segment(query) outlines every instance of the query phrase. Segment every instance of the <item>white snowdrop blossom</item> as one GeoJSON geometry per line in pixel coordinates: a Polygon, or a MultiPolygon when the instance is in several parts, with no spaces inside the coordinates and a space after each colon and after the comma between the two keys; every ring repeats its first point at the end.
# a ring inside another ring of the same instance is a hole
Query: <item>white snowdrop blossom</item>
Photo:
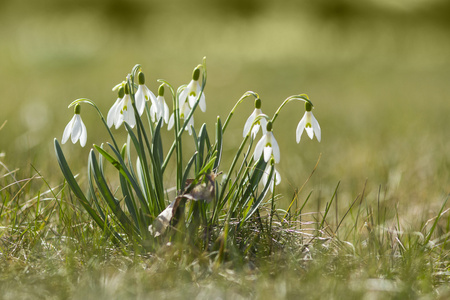
{"type": "Polygon", "coordinates": [[[155,105],[153,105],[150,109],[150,115],[153,122],[157,122],[158,121],[162,118],[165,123],[168,124],[169,120],[169,109],[164,97],[164,87],[162,84],[159,88],[158,92],[158,96],[156,99],[155,105]]]}
{"type": "MultiPolygon", "coordinates": [[[[180,115],[180,119],[186,120],[184,119],[190,114],[191,110],[186,101],[180,109],[181,113],[180,115]]],[[[185,130],[188,130],[190,136],[191,134],[192,136],[192,130],[191,125],[193,128],[194,124],[194,117],[193,114],[186,125],[185,130]]],[[[171,130],[174,125],[174,113],[172,113],[169,120],[168,125],[168,130],[171,130]]]]}
{"type": "Polygon", "coordinates": [[[153,107],[156,103],[156,98],[154,94],[150,91],[146,85],[139,85],[135,95],[136,107],[138,111],[139,115],[142,115],[144,111],[145,107],[145,102],[150,100],[153,107]]]}
{"type": "Polygon", "coordinates": [[[128,123],[132,128],[136,125],[135,113],[132,105],[131,98],[128,92],[128,87],[126,86],[120,88],[118,94],[118,98],[114,104],[110,109],[107,116],[107,124],[110,128],[113,124],[117,130],[121,126],[124,121],[128,123]]]}
{"type": "Polygon", "coordinates": [[[314,133],[316,137],[319,142],[321,141],[321,129],[318,122],[314,116],[312,112],[307,110],[297,126],[296,135],[296,139],[297,143],[299,143],[301,139],[301,135],[305,129],[307,134],[312,140],[314,136],[314,133]]]}
{"type": "MultiPolygon", "coordinates": [[[[271,177],[270,188],[271,192],[273,192],[274,183],[276,185],[279,185],[281,181],[281,177],[279,173],[275,168],[275,164],[274,167],[274,173],[272,179],[271,177]]],[[[271,168],[271,164],[267,164],[266,168],[262,176],[262,182],[264,186],[266,185],[269,177],[271,168]]]]}
{"type": "Polygon", "coordinates": [[[64,144],[71,136],[71,141],[75,144],[79,139],[80,144],[83,148],[85,146],[87,139],[87,131],[85,126],[81,118],[80,113],[81,108],[79,104],[78,103],[75,107],[75,113],[73,117],[69,122],[65,128],[62,138],[62,144],[64,144]]]}
{"type": "Polygon", "coordinates": [[[257,117],[263,114],[260,108],[255,108],[254,110],[247,120],[244,126],[243,133],[243,137],[247,136],[250,130],[251,130],[251,135],[253,139],[257,136],[256,135],[259,131],[260,127],[262,127],[262,130],[263,136],[266,132],[267,120],[264,118],[262,118],[253,125],[254,122],[257,117]]]}
{"type": "MultiPolygon", "coordinates": [[[[193,73],[193,77],[192,79],[187,86],[181,93],[179,99],[179,107],[182,107],[183,103],[187,101],[189,104],[190,108],[193,108],[197,99],[198,95],[201,93],[201,89],[200,85],[198,81],[200,73],[200,69],[196,68],[193,73]]],[[[199,102],[199,106],[202,112],[206,112],[206,105],[205,96],[204,92],[203,92],[200,97],[199,102]]]]}
{"type": "MultiPolygon", "coordinates": [[[[107,125],[110,129],[113,125],[117,125],[117,123],[119,119],[119,113],[117,113],[117,111],[122,100],[123,96],[123,88],[122,91],[122,97],[120,97],[120,93],[119,91],[119,96],[113,105],[110,109],[107,116],[107,125]]],[[[118,128],[118,126],[115,127],[118,128]]]]}
{"type": "Polygon", "coordinates": [[[148,88],[145,84],[145,77],[143,73],[139,71],[138,75],[138,79],[139,85],[135,95],[135,101],[136,107],[140,116],[141,116],[145,108],[145,102],[150,100],[153,107],[156,103],[156,98],[154,94],[148,88]]]}
{"type": "MultiPolygon", "coordinates": [[[[280,161],[280,152],[278,144],[271,130],[270,131],[268,127],[268,130],[258,142],[255,148],[254,155],[254,160],[256,161],[260,159],[261,155],[264,155],[264,159],[267,163],[272,156],[273,156],[276,164],[280,161]]],[[[269,122],[267,127],[271,126],[271,123],[269,122]]]]}
{"type": "Polygon", "coordinates": [[[136,124],[136,122],[134,110],[131,102],[131,98],[129,94],[125,94],[124,98],[123,98],[119,104],[119,106],[117,109],[118,116],[118,120],[116,125],[116,129],[124,122],[128,123],[129,126],[133,128],[136,124]]]}

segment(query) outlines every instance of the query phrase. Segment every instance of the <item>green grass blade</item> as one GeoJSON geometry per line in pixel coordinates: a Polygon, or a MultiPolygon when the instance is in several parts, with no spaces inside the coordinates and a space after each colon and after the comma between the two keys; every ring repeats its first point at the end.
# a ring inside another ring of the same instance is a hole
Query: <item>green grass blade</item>
{"type": "Polygon", "coordinates": [[[132,223],[123,211],[118,200],[117,201],[109,188],[104,177],[99,168],[95,154],[93,150],[91,150],[90,155],[90,167],[92,170],[94,177],[96,183],[100,193],[114,214],[125,231],[130,237],[135,232],[139,234],[139,230],[135,225],[134,227],[132,223]]]}
{"type": "Polygon", "coordinates": [[[221,160],[222,156],[223,144],[223,134],[222,125],[220,117],[217,118],[216,129],[216,144],[217,158],[214,164],[214,165],[213,169],[217,169],[219,167],[221,160]]]}

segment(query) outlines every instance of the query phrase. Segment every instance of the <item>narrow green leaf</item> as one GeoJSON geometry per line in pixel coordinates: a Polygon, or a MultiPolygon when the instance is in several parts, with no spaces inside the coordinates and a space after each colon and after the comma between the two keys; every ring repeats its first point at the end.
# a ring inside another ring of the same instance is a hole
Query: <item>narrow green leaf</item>
{"type": "Polygon", "coordinates": [[[223,144],[223,134],[222,125],[220,117],[217,118],[216,129],[216,144],[217,158],[214,164],[214,165],[213,169],[217,169],[220,164],[222,156],[223,144]]]}
{"type": "Polygon", "coordinates": [[[103,175],[98,167],[97,161],[93,150],[91,150],[90,155],[91,161],[90,159],[91,164],[90,166],[92,169],[95,180],[100,193],[114,214],[117,218],[123,228],[128,235],[132,236],[134,231],[139,234],[139,228],[135,227],[120,207],[120,203],[116,200],[114,196],[110,190],[103,175]]]}

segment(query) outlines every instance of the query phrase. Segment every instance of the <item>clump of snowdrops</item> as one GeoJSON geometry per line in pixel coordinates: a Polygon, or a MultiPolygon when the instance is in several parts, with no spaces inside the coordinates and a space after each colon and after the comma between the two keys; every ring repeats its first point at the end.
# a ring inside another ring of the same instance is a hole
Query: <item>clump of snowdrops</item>
{"type": "Polygon", "coordinates": [[[123,81],[112,89],[118,96],[105,117],[93,101],[85,98],[75,100],[68,106],[74,108],[74,116],[63,131],[62,144],[66,143],[70,138],[73,143],[79,142],[84,148],[88,138],[87,130],[81,118],[81,105],[88,104],[96,110],[110,138],[106,143],[94,144],[88,155],[87,192],[83,191],[69,166],[58,140],[53,141],[58,162],[68,185],[83,207],[105,236],[119,243],[143,245],[147,248],[153,248],[157,245],[176,238],[181,239],[200,240],[203,248],[214,247],[214,242],[226,239],[231,233],[235,235],[250,222],[261,217],[260,210],[262,203],[274,202],[275,188],[282,182],[277,166],[282,155],[276,139],[276,120],[283,107],[290,102],[304,103],[305,111],[303,117],[299,117],[295,139],[299,143],[304,130],[311,139],[315,136],[320,141],[321,129],[312,112],[313,105],[306,94],[289,96],[281,104],[272,117],[262,113],[262,101],[257,93],[248,91],[238,100],[224,121],[219,115],[211,133],[205,123],[198,127],[194,124],[194,114],[199,110],[204,113],[208,107],[205,89],[207,78],[206,62],[204,58],[202,63],[195,68],[189,82],[175,89],[170,83],[162,79],[158,80],[160,85],[156,94],[147,88],[143,68],[137,64],[123,81]],[[254,109],[243,126],[242,140],[228,166],[221,165],[227,127],[239,105],[246,99],[254,100],[254,109]],[[167,178],[166,172],[168,164],[172,159],[176,164],[176,193],[172,197],[169,192],[173,187],[167,186],[167,182],[173,182],[173,178],[167,178]],[[127,133],[127,141],[118,141],[113,133],[124,129],[127,133]],[[163,139],[169,139],[168,129],[174,136],[169,150],[163,150],[163,139]],[[195,147],[193,154],[182,147],[187,143],[181,139],[191,140],[195,147]],[[115,170],[115,180],[108,179],[111,174],[104,170],[111,167],[115,170]],[[111,186],[111,182],[117,182],[117,186],[111,186]]]}

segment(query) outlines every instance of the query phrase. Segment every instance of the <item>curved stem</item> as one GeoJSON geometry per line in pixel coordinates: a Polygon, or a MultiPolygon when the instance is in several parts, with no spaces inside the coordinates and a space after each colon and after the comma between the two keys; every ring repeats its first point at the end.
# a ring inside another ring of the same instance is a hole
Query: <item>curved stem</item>
{"type": "Polygon", "coordinates": [[[277,110],[271,120],[272,124],[273,124],[276,119],[277,118],[279,113],[284,106],[291,101],[297,100],[300,101],[307,102],[311,104],[311,106],[313,106],[312,102],[309,100],[307,95],[306,94],[303,94],[299,95],[294,95],[289,97],[283,101],[283,102],[277,110]]]}
{"type": "Polygon", "coordinates": [[[252,91],[246,91],[236,103],[230,112],[222,128],[222,132],[224,132],[226,128],[238,105],[242,103],[244,99],[249,98],[247,97],[254,96],[257,100],[259,97],[260,96],[256,93],[252,91]]]}

